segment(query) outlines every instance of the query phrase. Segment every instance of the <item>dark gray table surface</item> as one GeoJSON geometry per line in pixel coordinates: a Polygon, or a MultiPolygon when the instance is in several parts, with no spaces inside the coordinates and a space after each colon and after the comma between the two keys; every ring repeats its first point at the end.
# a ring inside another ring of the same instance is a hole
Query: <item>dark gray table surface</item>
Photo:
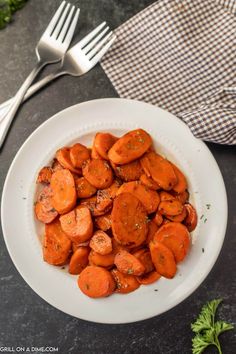
{"type": "MultiPolygon", "coordinates": [[[[58,353],[104,354],[133,353],[186,354],[191,352],[191,332],[190,325],[204,303],[215,298],[223,298],[224,302],[219,311],[221,317],[235,323],[236,311],[235,295],[236,291],[235,271],[236,267],[235,251],[236,247],[236,161],[235,148],[207,143],[222,172],[227,190],[229,210],[228,225],[224,244],[218,260],[207,278],[193,294],[175,308],[160,316],[137,323],[124,325],[104,325],[86,322],[67,315],[49,305],[31,290],[16,270],[10,258],[1,233],[0,242],[0,347],[13,346],[37,347],[46,346],[58,347],[58,353]]],[[[64,77],[55,82],[29,100],[20,110],[13,124],[5,144],[0,154],[0,185],[1,191],[9,167],[16,153],[27,137],[42,123],[51,116],[65,108],[77,103],[98,98],[118,96],[101,68],[98,66],[82,78],[64,77]]],[[[0,102],[13,95],[35,63],[34,46],[61,0],[30,0],[26,6],[15,15],[14,22],[0,33],[0,102]]],[[[76,38],[81,37],[105,18],[113,29],[150,4],[152,0],[81,0],[79,4],[81,9],[81,14],[76,38]]],[[[236,354],[236,340],[235,331],[229,331],[222,336],[222,347],[225,354],[236,354]]],[[[206,352],[216,353],[214,349],[206,352]]],[[[205,183],[211,183],[210,179],[205,183]]]]}

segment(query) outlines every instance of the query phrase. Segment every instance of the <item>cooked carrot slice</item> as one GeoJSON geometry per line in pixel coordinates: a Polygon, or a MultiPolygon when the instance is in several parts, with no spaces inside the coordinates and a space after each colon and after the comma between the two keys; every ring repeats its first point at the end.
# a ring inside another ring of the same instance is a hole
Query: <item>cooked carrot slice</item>
{"type": "Polygon", "coordinates": [[[57,217],[58,213],[53,207],[52,204],[52,191],[50,187],[46,185],[40,193],[37,201],[35,204],[35,214],[38,220],[46,224],[51,222],[57,217]]]}
{"type": "Polygon", "coordinates": [[[110,149],[118,139],[118,138],[109,133],[97,133],[94,140],[94,145],[95,149],[97,152],[103,159],[108,160],[108,152],[110,149]]]}
{"type": "Polygon", "coordinates": [[[159,273],[155,271],[151,271],[151,272],[144,274],[141,276],[136,277],[137,281],[141,284],[144,285],[148,285],[153,283],[160,279],[161,275],[159,273]]]}
{"type": "Polygon", "coordinates": [[[143,264],[133,255],[125,250],[120,250],[116,255],[114,261],[115,264],[118,270],[123,273],[127,274],[138,275],[136,276],[141,275],[145,272],[145,268],[143,264]]]}
{"type": "Polygon", "coordinates": [[[106,188],[103,190],[99,190],[97,193],[97,197],[96,208],[100,211],[104,211],[105,213],[111,209],[113,204],[113,200],[112,200],[110,195],[106,188]]]}
{"type": "Polygon", "coordinates": [[[43,257],[46,262],[53,265],[61,265],[66,263],[70,254],[71,250],[71,242],[61,228],[60,223],[58,219],[57,219],[49,224],[45,225],[45,234],[43,242],[43,257]]]}
{"type": "Polygon", "coordinates": [[[133,257],[134,255],[141,263],[144,267],[145,268],[144,273],[148,273],[154,270],[154,266],[152,262],[151,255],[149,250],[145,248],[142,249],[133,253],[133,257]]]}
{"type": "Polygon", "coordinates": [[[99,266],[108,268],[114,265],[115,252],[114,254],[114,252],[110,252],[112,253],[106,255],[102,255],[92,250],[91,249],[89,256],[89,262],[90,264],[99,266]]]}
{"type": "Polygon", "coordinates": [[[140,285],[135,276],[122,273],[118,270],[117,269],[113,269],[111,272],[111,273],[115,280],[116,284],[116,290],[114,290],[118,293],[121,293],[126,294],[134,291],[139,288],[140,285]]]}
{"type": "Polygon", "coordinates": [[[197,224],[197,213],[194,207],[189,203],[184,205],[186,206],[185,207],[187,212],[187,216],[184,222],[189,231],[190,232],[194,230],[196,228],[197,224]]]}
{"type": "Polygon", "coordinates": [[[107,214],[100,216],[96,217],[95,220],[95,225],[97,228],[102,230],[105,231],[109,230],[111,227],[111,213],[107,213],[107,214]]]}
{"type": "Polygon", "coordinates": [[[100,216],[104,215],[111,209],[112,205],[111,203],[107,209],[99,210],[98,211],[97,204],[97,197],[96,195],[89,198],[82,199],[81,198],[80,205],[84,205],[88,207],[90,211],[93,216],[100,216]]]}
{"type": "Polygon", "coordinates": [[[51,183],[51,187],[53,195],[52,196],[52,203],[53,207],[57,210],[59,214],[63,214],[68,212],[75,206],[77,197],[76,192],[74,178],[70,171],[66,169],[62,169],[57,171],[52,174],[51,183]]]}
{"type": "Polygon", "coordinates": [[[75,173],[79,175],[81,175],[81,169],[75,168],[72,163],[71,161],[70,154],[70,148],[66,147],[59,149],[56,153],[56,157],[60,164],[66,169],[70,170],[70,171],[75,173]]]}
{"type": "Polygon", "coordinates": [[[116,197],[114,201],[113,206],[111,217],[112,221],[112,230],[114,237],[119,244],[133,248],[140,245],[145,241],[147,234],[148,230],[147,221],[148,220],[146,211],[139,199],[133,195],[129,193],[122,193],[116,197]]]}
{"type": "Polygon", "coordinates": [[[187,214],[187,210],[185,206],[183,206],[183,209],[181,213],[177,215],[172,216],[170,215],[165,215],[167,219],[168,219],[174,222],[181,222],[186,218],[187,214]]]}
{"type": "Polygon", "coordinates": [[[112,147],[108,152],[108,156],[111,161],[116,164],[125,164],[133,161],[139,158],[148,150],[152,143],[152,140],[149,134],[145,131],[141,129],[137,129],[129,132],[120,138],[118,140],[112,147]]]}
{"type": "Polygon", "coordinates": [[[59,162],[57,159],[53,159],[52,166],[52,168],[51,166],[53,172],[56,172],[58,170],[64,169],[64,168],[59,162]]]}
{"type": "Polygon", "coordinates": [[[145,208],[148,214],[152,213],[156,211],[160,202],[160,200],[159,196],[157,192],[150,189],[142,184],[142,183],[138,181],[134,181],[132,182],[128,182],[123,184],[119,189],[117,193],[117,195],[121,194],[122,193],[130,193],[134,195],[134,196],[138,198],[145,208]]]}
{"type": "Polygon", "coordinates": [[[160,202],[160,203],[158,207],[158,211],[160,214],[165,215],[173,216],[181,214],[183,210],[183,205],[177,200],[167,200],[160,202]]]}
{"type": "Polygon", "coordinates": [[[82,206],[80,205],[70,212],[61,216],[60,218],[61,226],[63,230],[68,236],[71,240],[72,241],[78,243],[87,241],[92,235],[93,231],[93,224],[91,215],[90,211],[86,206],[82,206]]]}
{"type": "Polygon", "coordinates": [[[178,200],[183,204],[184,204],[188,201],[189,197],[189,193],[187,190],[183,192],[178,194],[179,193],[173,192],[173,195],[176,197],[174,198],[178,200]]]}
{"type": "Polygon", "coordinates": [[[158,227],[156,223],[155,224],[154,220],[150,220],[148,223],[148,232],[146,240],[146,244],[150,244],[149,243],[153,238],[155,234],[158,229],[158,227]]]}
{"type": "Polygon", "coordinates": [[[157,241],[152,241],[150,244],[150,249],[152,260],[157,272],[158,273],[163,276],[167,278],[172,278],[175,276],[177,268],[176,269],[176,264],[174,256],[171,250],[166,246],[162,243],[157,241]]]}
{"type": "Polygon", "coordinates": [[[163,219],[162,215],[158,212],[157,212],[154,217],[153,220],[158,227],[162,224],[163,220],[163,219]]]}
{"type": "Polygon", "coordinates": [[[93,144],[91,152],[91,158],[94,159],[102,159],[103,161],[103,159],[99,154],[95,148],[94,144],[93,144]]]}
{"type": "Polygon", "coordinates": [[[95,266],[87,266],[80,274],[78,280],[78,285],[81,291],[86,295],[92,298],[96,298],[105,297],[111,295],[115,289],[115,282],[113,277],[112,276],[109,271],[103,268],[95,266]]]}
{"type": "Polygon", "coordinates": [[[85,247],[89,246],[89,241],[84,241],[86,242],[75,243],[77,242],[72,242],[72,250],[73,254],[79,247],[85,247]]]}
{"type": "Polygon", "coordinates": [[[170,222],[160,227],[160,228],[156,233],[153,238],[153,242],[160,242],[164,244],[166,246],[173,252],[176,262],[179,262],[183,260],[187,254],[189,250],[190,246],[190,236],[188,230],[185,226],[180,223],[174,222],[170,222]]]}
{"type": "Polygon", "coordinates": [[[140,176],[140,180],[142,184],[153,190],[159,190],[160,188],[160,186],[150,177],[148,177],[145,173],[140,176]]]}
{"type": "Polygon", "coordinates": [[[177,166],[172,163],[171,163],[173,168],[178,181],[173,187],[173,190],[178,193],[183,193],[187,188],[187,181],[184,175],[177,166]]]}
{"type": "Polygon", "coordinates": [[[49,184],[51,180],[52,172],[53,172],[51,167],[45,166],[47,167],[43,167],[39,172],[36,183],[42,183],[49,184]]]}
{"type": "Polygon", "coordinates": [[[84,268],[88,265],[88,256],[90,251],[89,247],[78,247],[71,257],[69,265],[69,273],[72,274],[77,275],[75,274],[80,274],[84,268]]]}
{"type": "Polygon", "coordinates": [[[173,168],[170,162],[154,152],[149,152],[144,155],[141,159],[141,164],[144,170],[148,177],[151,177],[159,186],[165,190],[171,190],[173,187],[177,182],[178,181],[173,168]]]}
{"type": "Polygon", "coordinates": [[[102,255],[104,255],[108,254],[112,252],[112,241],[110,237],[103,231],[101,230],[99,230],[95,232],[90,241],[90,245],[89,243],[90,248],[94,250],[96,252],[102,255]]]}
{"type": "Polygon", "coordinates": [[[159,194],[160,196],[160,200],[162,201],[166,201],[175,200],[176,198],[171,194],[165,191],[161,191],[159,194]]]}
{"type": "Polygon", "coordinates": [[[127,164],[121,165],[117,165],[111,162],[111,165],[114,171],[116,176],[122,180],[126,182],[138,180],[142,174],[143,173],[143,169],[142,168],[139,160],[136,160],[127,164]]]}
{"type": "Polygon", "coordinates": [[[77,193],[78,198],[88,198],[95,194],[97,190],[94,186],[92,186],[84,177],[80,177],[75,179],[75,182],[77,193]]]}
{"type": "Polygon", "coordinates": [[[90,159],[90,152],[88,148],[83,145],[79,143],[75,143],[69,150],[69,154],[70,160],[71,162],[74,167],[75,168],[80,170],[81,169],[83,164],[86,160],[90,159]]]}
{"type": "Polygon", "coordinates": [[[88,160],[83,166],[82,171],[84,176],[95,188],[100,189],[104,189],[110,187],[113,181],[113,174],[110,166],[108,162],[104,160],[102,160],[96,159],[98,160],[92,159],[94,160],[88,160]]]}

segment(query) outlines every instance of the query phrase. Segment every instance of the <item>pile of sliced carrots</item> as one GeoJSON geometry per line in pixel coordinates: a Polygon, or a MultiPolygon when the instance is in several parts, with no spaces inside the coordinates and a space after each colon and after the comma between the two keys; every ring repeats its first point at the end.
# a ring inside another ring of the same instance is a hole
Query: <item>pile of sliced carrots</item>
{"type": "Polygon", "coordinates": [[[191,242],[190,233],[197,226],[197,213],[193,206],[188,202],[189,196],[187,180],[178,167],[155,151],[150,135],[142,129],[136,129],[119,138],[107,133],[97,133],[91,149],[79,143],[69,147],[64,147],[58,150],[51,166],[42,167],[38,175],[37,182],[43,185],[35,204],[35,214],[38,220],[45,224],[45,231],[43,243],[43,260],[55,266],[69,264],[68,272],[78,276],[78,285],[82,292],[92,298],[104,297],[115,293],[128,293],[134,291],[141,285],[147,285],[156,281],[162,276],[169,279],[175,276],[178,263],[183,261],[189,251],[191,242]]]}

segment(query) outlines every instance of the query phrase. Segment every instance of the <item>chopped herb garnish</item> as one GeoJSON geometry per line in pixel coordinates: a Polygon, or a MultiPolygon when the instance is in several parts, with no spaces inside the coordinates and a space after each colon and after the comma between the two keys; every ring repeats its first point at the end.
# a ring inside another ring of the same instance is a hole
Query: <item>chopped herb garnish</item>
{"type": "Polygon", "coordinates": [[[204,218],[204,214],[202,214],[200,218],[200,220],[204,218]]]}
{"type": "Polygon", "coordinates": [[[207,219],[206,217],[204,220],[204,223],[206,223],[207,219]]]}
{"type": "Polygon", "coordinates": [[[206,252],[205,251],[203,247],[202,249],[202,253],[206,252]]]}
{"type": "Polygon", "coordinates": [[[133,274],[133,269],[128,269],[127,274],[133,274]]]}
{"type": "Polygon", "coordinates": [[[211,206],[211,204],[206,204],[207,209],[209,210],[211,206]]]}

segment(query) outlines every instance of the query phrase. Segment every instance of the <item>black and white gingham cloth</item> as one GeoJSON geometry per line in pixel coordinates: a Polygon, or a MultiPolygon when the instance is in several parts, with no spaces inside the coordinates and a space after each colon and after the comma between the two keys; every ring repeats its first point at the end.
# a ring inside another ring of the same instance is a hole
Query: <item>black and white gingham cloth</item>
{"type": "Polygon", "coordinates": [[[120,97],[141,100],[156,105],[173,113],[185,121],[195,136],[204,140],[225,144],[236,144],[236,11],[236,0],[159,0],[151,5],[119,27],[116,31],[117,39],[101,64],[120,97]]]}

